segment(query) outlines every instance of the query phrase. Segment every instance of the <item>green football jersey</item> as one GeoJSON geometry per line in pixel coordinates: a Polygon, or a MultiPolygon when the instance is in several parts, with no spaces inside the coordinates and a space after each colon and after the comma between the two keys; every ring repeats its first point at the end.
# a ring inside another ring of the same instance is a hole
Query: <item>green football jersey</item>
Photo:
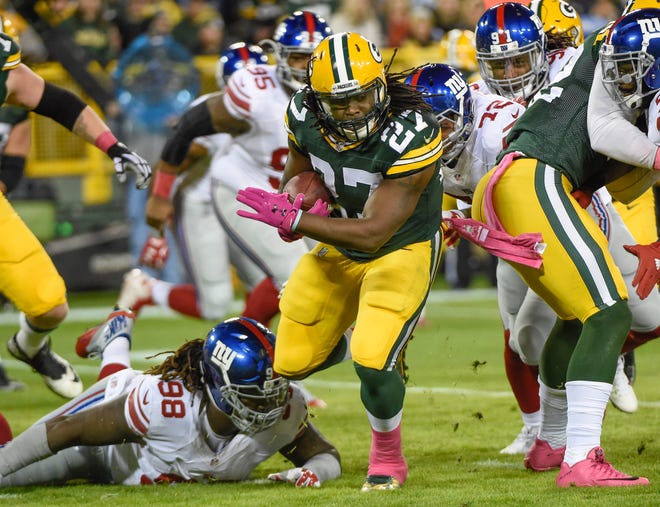
{"type": "Polygon", "coordinates": [[[605,156],[592,150],[587,127],[587,109],[591,85],[598,60],[599,49],[602,44],[602,33],[594,32],[584,42],[583,49],[569,74],[562,79],[552,83],[538,92],[533,103],[518,120],[507,137],[507,148],[499,155],[500,160],[507,152],[520,151],[528,157],[536,159],[553,167],[565,174],[575,187],[579,187],[594,174],[602,169],[606,160],[605,156]]]}
{"type": "Polygon", "coordinates": [[[326,186],[333,192],[341,217],[360,218],[368,198],[384,179],[408,176],[434,163],[438,167],[437,176],[431,180],[421,196],[413,213],[395,234],[378,252],[368,253],[342,248],[338,249],[346,256],[355,260],[367,260],[379,257],[410,244],[431,239],[438,231],[441,221],[443,185],[438,163],[442,150],[441,131],[433,113],[407,111],[397,116],[391,115],[383,127],[363,142],[345,146],[326,136],[319,126],[316,117],[303,104],[304,90],[294,94],[287,110],[286,121],[290,140],[297,150],[309,157],[314,168],[323,178],[326,186]]]}
{"type": "Polygon", "coordinates": [[[18,66],[21,62],[21,55],[20,48],[13,39],[4,33],[0,33],[0,96],[2,96],[4,102],[7,95],[7,90],[6,83],[8,76],[8,71],[18,66]]]}

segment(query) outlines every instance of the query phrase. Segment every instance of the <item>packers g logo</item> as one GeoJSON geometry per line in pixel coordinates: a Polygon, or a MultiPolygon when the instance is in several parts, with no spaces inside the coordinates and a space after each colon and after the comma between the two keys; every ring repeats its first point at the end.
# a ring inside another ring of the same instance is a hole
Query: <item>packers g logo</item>
{"type": "Polygon", "coordinates": [[[371,54],[373,58],[377,63],[381,63],[382,61],[382,57],[380,52],[376,45],[372,42],[367,40],[368,44],[369,48],[371,54]]]}
{"type": "Polygon", "coordinates": [[[568,18],[576,18],[577,13],[574,7],[571,5],[563,1],[559,1],[559,8],[561,13],[568,18]]]}

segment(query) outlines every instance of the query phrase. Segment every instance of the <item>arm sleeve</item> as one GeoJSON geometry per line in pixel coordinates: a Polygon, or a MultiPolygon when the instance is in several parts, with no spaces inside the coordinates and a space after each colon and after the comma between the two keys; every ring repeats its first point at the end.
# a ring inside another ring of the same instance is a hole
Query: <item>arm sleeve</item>
{"type": "Polygon", "coordinates": [[[658,147],[642,132],[633,123],[631,111],[612,100],[604,85],[601,66],[597,64],[595,71],[588,104],[587,125],[592,149],[609,157],[631,165],[649,168],[653,168],[658,147]]]}

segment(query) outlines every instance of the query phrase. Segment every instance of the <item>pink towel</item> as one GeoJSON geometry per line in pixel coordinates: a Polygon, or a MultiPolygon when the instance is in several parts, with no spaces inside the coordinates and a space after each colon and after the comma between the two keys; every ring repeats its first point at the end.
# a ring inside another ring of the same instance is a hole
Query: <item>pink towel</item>
{"type": "Polygon", "coordinates": [[[521,153],[513,152],[505,156],[495,170],[486,188],[483,202],[486,224],[472,219],[463,218],[451,218],[446,220],[461,236],[485,249],[494,255],[510,261],[538,269],[542,264],[542,255],[547,245],[542,242],[542,235],[538,233],[525,233],[514,237],[508,234],[502,225],[494,209],[492,196],[494,187],[512,162],[521,153]]]}

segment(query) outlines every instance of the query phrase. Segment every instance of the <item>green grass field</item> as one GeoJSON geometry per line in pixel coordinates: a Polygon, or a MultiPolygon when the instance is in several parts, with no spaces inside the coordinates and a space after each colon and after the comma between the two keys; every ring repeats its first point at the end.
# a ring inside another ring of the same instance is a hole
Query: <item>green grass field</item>
{"type": "MultiPolygon", "coordinates": [[[[502,356],[503,341],[495,297],[491,291],[435,291],[427,309],[427,325],[418,328],[406,354],[410,370],[403,425],[404,449],[410,468],[408,481],[402,491],[362,494],[359,489],[365,477],[371,433],[359,397],[357,378],[350,364],[343,364],[309,378],[305,384],[328,403],[328,408],[313,412],[313,421],[336,446],[342,455],[343,477],[316,490],[299,490],[289,485],[266,483],[266,474],[290,467],[283,458],[276,455],[256,469],[249,483],[232,484],[131,487],[74,484],[63,487],[12,488],[0,492],[0,505],[134,505],[309,506],[313,505],[360,506],[364,505],[439,506],[591,506],[660,506],[660,440],[656,438],[660,421],[660,346],[653,342],[638,350],[636,391],[640,400],[640,410],[632,416],[608,407],[602,442],[606,455],[620,470],[649,477],[652,486],[641,488],[581,489],[558,490],[554,483],[556,472],[534,473],[523,468],[522,456],[503,456],[498,453],[519,431],[522,423],[504,375],[502,356]]],[[[141,369],[159,360],[144,360],[152,352],[175,349],[184,338],[204,337],[209,323],[145,312],[134,329],[133,366],[141,369]]],[[[40,379],[23,365],[9,359],[2,343],[2,355],[10,375],[28,384],[26,391],[0,394],[0,407],[17,434],[63,401],[46,389],[40,379]]],[[[73,350],[76,336],[95,323],[94,306],[110,307],[112,295],[72,296],[72,316],[54,335],[54,349],[74,363],[88,387],[94,381],[99,362],[79,359],[73,350]]],[[[0,314],[0,335],[4,341],[15,329],[12,315],[0,314]]]]}

